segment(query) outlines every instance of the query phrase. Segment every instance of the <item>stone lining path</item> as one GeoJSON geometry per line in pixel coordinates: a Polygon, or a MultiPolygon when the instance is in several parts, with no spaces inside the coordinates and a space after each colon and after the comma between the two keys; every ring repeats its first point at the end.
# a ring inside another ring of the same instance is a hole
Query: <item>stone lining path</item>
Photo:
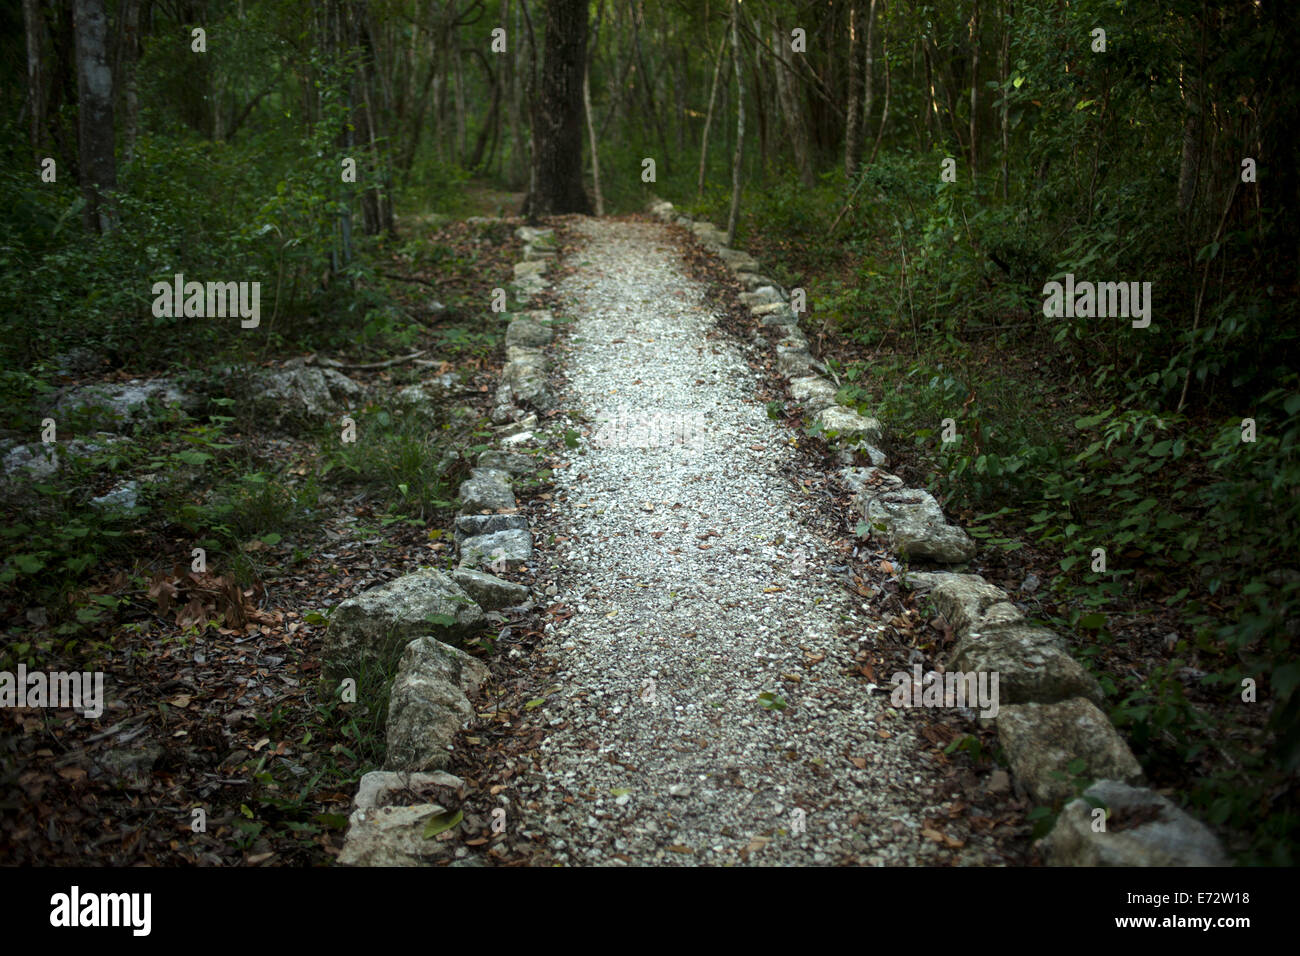
{"type": "Polygon", "coordinates": [[[807,502],[781,471],[793,455],[790,431],[770,420],[754,395],[756,380],[732,341],[712,331],[717,318],[700,283],[687,278],[674,231],[657,223],[585,220],[572,224],[583,242],[564,264],[577,269],[557,283],[558,313],[571,317],[562,404],[591,418],[590,432],[557,472],[556,493],[543,527],[557,536],[548,553],[558,565],[558,601],[574,609],[571,619],[548,626],[547,652],[556,656],[559,691],[549,695],[550,735],[543,745],[543,767],[522,786],[522,827],[547,834],[555,860],[576,864],[914,864],[940,860],[976,864],[999,863],[990,838],[977,834],[956,854],[921,835],[925,819],[941,812],[935,769],[907,726],[889,708],[888,685],[869,693],[862,679],[846,676],[860,641],[871,641],[877,625],[863,616],[836,577],[836,554],[800,523],[807,502]]]}

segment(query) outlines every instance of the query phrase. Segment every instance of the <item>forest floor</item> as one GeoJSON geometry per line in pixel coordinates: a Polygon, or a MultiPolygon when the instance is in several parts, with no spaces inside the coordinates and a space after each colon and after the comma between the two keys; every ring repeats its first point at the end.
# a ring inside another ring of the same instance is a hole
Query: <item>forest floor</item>
{"type": "Polygon", "coordinates": [[[640,220],[598,220],[570,218],[552,306],[569,331],[561,345],[559,395],[585,437],[553,463],[554,490],[530,505],[544,558],[539,586],[554,603],[531,664],[540,704],[513,736],[524,742],[511,790],[526,831],[545,836],[536,852],[546,861],[573,864],[726,864],[991,865],[1029,862],[1025,807],[1009,793],[1004,773],[947,750],[965,734],[980,734],[970,716],[890,708],[890,675],[920,657],[905,637],[928,626],[898,591],[898,561],[860,548],[825,470],[833,468],[822,444],[768,415],[767,402],[780,394],[769,349],[756,347],[735,297],[739,286],[681,230],[640,220]]]}

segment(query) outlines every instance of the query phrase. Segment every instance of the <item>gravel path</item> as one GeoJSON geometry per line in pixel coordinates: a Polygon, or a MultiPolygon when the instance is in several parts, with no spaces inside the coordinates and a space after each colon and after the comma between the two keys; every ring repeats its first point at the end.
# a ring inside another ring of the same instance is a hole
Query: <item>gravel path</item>
{"type": "Polygon", "coordinates": [[[888,686],[869,693],[863,678],[846,675],[859,641],[872,641],[876,627],[836,579],[836,553],[801,524],[802,495],[780,471],[792,455],[790,436],[752,396],[756,382],[733,342],[717,333],[703,285],[685,277],[677,242],[668,226],[642,222],[576,220],[573,227],[584,243],[564,264],[577,269],[557,284],[561,314],[572,319],[563,403],[591,417],[590,433],[557,472],[556,495],[541,528],[558,536],[550,549],[559,581],[555,600],[573,609],[573,617],[548,627],[546,650],[558,663],[540,774],[525,784],[527,828],[546,832],[554,859],[573,864],[896,864],[994,862],[991,842],[975,837],[956,855],[922,834],[926,818],[942,814],[936,768],[912,734],[910,722],[889,711],[888,686]],[[761,694],[779,694],[787,709],[764,708],[761,694]]]}

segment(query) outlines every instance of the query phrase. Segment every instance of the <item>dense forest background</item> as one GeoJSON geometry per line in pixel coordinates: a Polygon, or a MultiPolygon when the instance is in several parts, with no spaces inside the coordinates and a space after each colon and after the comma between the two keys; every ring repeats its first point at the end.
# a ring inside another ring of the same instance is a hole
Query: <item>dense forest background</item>
{"type": "MultiPolygon", "coordinates": [[[[0,393],[8,436],[30,440],[41,431],[40,398],[74,378],[171,373],[180,377],[312,351],[345,351],[357,361],[385,359],[431,334],[407,296],[433,291],[444,316],[431,333],[445,355],[486,353],[499,341],[486,298],[455,297],[456,281],[478,267],[454,248],[426,241],[429,230],[465,214],[637,213],[655,195],[714,220],[809,300],[805,329],[840,385],[889,426],[913,476],[937,490],[994,553],[1048,556],[1045,613],[1074,634],[1101,675],[1113,716],[1156,781],[1210,822],[1234,831],[1243,861],[1295,863],[1300,732],[1300,491],[1297,270],[1300,265],[1300,95],[1291,81],[1300,47],[1300,6],[1281,0],[975,0],[905,3],[900,0],[359,0],[25,0],[2,9],[3,193],[0,215],[0,393]],[[174,275],[262,284],[259,328],[154,316],[151,286],[174,275]],[[1080,280],[1152,283],[1150,327],[1113,317],[1043,315],[1043,285],[1070,273],[1080,280]]],[[[7,516],[0,584],[9,590],[5,662],[91,657],[113,639],[121,600],[87,584],[99,562],[130,562],[143,513],[116,525],[86,509],[79,476],[7,516]],[[32,603],[51,608],[48,627],[22,615],[32,603]]],[[[271,462],[240,461],[226,434],[239,426],[236,390],[214,416],[171,422],[173,444],[138,450],[164,473],[211,457],[230,466],[216,504],[160,492],[149,521],[208,538],[256,579],[259,564],[240,544],[295,516],[271,462]]],[[[401,480],[403,500],[418,495],[419,453],[401,480]]],[[[424,504],[435,507],[445,491],[430,480],[424,504]]],[[[358,474],[375,462],[338,461],[358,474]]]]}

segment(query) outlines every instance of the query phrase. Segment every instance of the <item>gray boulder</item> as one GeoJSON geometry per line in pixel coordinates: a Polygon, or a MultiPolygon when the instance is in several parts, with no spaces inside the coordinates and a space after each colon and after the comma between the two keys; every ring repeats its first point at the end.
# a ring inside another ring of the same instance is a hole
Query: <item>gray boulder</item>
{"type": "Polygon", "coordinates": [[[1139,784],[1143,778],[1141,766],[1104,714],[1088,699],[1074,698],[1054,703],[1030,703],[1001,706],[996,722],[998,740],[1007,755],[1017,784],[1039,804],[1053,806],[1076,795],[1068,766],[1077,759],[1084,761],[1081,776],[1091,780],[1112,779],[1139,784]]]}
{"type": "MultiPolygon", "coordinates": [[[[877,467],[848,467],[840,470],[839,474],[843,483],[855,496],[865,499],[888,491],[899,490],[905,487],[904,482],[896,476],[877,467]]],[[[921,579],[928,576],[920,573],[909,574],[909,580],[921,579]]],[[[931,578],[939,575],[930,575],[931,578]]]]}
{"type": "Polygon", "coordinates": [[[533,553],[530,531],[525,530],[506,530],[467,538],[462,541],[460,547],[460,568],[471,568],[488,567],[494,570],[516,570],[531,560],[533,553]]]}
{"type": "Polygon", "coordinates": [[[1114,780],[1100,780],[1087,789],[1085,795],[1101,803],[1107,812],[1104,831],[1094,831],[1094,805],[1083,797],[1065,805],[1051,832],[1037,844],[1047,863],[1054,866],[1160,867],[1177,866],[1227,866],[1229,862],[1217,837],[1205,826],[1158,793],[1114,780]]]}
{"type": "Polygon", "coordinates": [[[888,545],[905,557],[914,560],[928,560],[944,563],[957,563],[969,560],[975,553],[975,544],[962,529],[947,523],[937,502],[928,492],[916,488],[881,493],[866,499],[859,497],[857,501],[865,521],[874,529],[881,528],[888,545]]]}
{"type": "Polygon", "coordinates": [[[777,347],[777,369],[786,378],[805,377],[811,373],[812,363],[812,357],[807,349],[777,347]]]}
{"type": "Polygon", "coordinates": [[[507,348],[507,361],[502,373],[502,378],[496,397],[497,405],[511,405],[524,402],[543,408],[547,403],[546,377],[544,371],[545,358],[540,349],[511,346],[507,348]]]}
{"type": "Polygon", "coordinates": [[[337,862],[346,866],[416,866],[447,858],[453,849],[447,842],[427,839],[423,835],[430,818],[447,812],[442,803],[459,807],[463,783],[458,777],[442,772],[410,773],[387,771],[373,771],[364,775],[360,781],[343,846],[337,862]]]}
{"type": "Polygon", "coordinates": [[[483,572],[467,569],[457,569],[451,572],[452,579],[466,591],[484,611],[493,611],[508,607],[515,607],[526,603],[529,598],[529,589],[524,585],[504,580],[483,572]]]}
{"type": "Polygon", "coordinates": [[[440,804],[422,804],[416,806],[384,807],[368,811],[355,811],[351,816],[343,847],[337,859],[338,865],[376,867],[425,866],[446,858],[450,854],[446,843],[424,838],[424,832],[431,818],[448,812],[440,804]]]}
{"type": "Polygon", "coordinates": [[[744,292],[739,295],[740,302],[747,307],[752,308],[758,306],[785,302],[784,297],[774,286],[763,286],[751,292],[744,292]]]}
{"type": "Polygon", "coordinates": [[[47,407],[47,414],[58,422],[60,418],[69,417],[83,418],[105,426],[138,425],[162,414],[168,405],[178,405],[188,410],[194,410],[197,406],[195,399],[183,392],[178,385],[168,379],[142,380],[138,379],[123,383],[75,386],[61,391],[47,407]]]}
{"type": "Polygon", "coordinates": [[[965,637],[972,627],[981,622],[987,612],[995,606],[1007,602],[1008,596],[1005,591],[989,583],[981,575],[941,572],[937,573],[916,573],[909,575],[909,581],[916,590],[926,590],[929,600],[948,623],[958,638],[965,637]]]}
{"type": "Polygon", "coordinates": [[[402,653],[392,686],[386,727],[387,745],[385,769],[409,771],[439,770],[449,761],[449,747],[454,736],[475,714],[469,700],[490,675],[485,666],[462,651],[427,636],[410,641],[402,653]]]}
{"type": "Polygon", "coordinates": [[[537,462],[532,456],[499,450],[489,449],[480,453],[477,462],[477,466],[482,468],[507,472],[513,475],[519,475],[532,474],[537,468],[537,462]]]}
{"type": "Polygon", "coordinates": [[[276,428],[302,425],[312,427],[328,422],[337,422],[362,402],[365,392],[362,386],[334,369],[308,366],[299,358],[278,369],[260,370],[255,374],[251,397],[254,409],[262,421],[276,428]]]}
{"type": "Polygon", "coordinates": [[[722,259],[733,272],[740,273],[757,273],[760,264],[749,253],[725,247],[716,250],[716,254],[722,259]]]}
{"type": "Polygon", "coordinates": [[[117,483],[107,494],[90,499],[90,505],[106,512],[129,512],[137,507],[139,502],[139,482],[132,480],[117,483]]]}
{"type": "Polygon", "coordinates": [[[550,344],[553,338],[552,321],[552,314],[545,310],[534,310],[516,317],[508,324],[505,339],[506,347],[542,348],[550,344]]]}
{"type": "Polygon", "coordinates": [[[790,384],[790,389],[793,399],[805,408],[815,411],[831,407],[835,404],[836,387],[830,382],[816,375],[791,379],[790,384]]]}
{"type": "Polygon", "coordinates": [[[1086,698],[1099,705],[1105,697],[1095,679],[1060,646],[1059,638],[1051,631],[1025,626],[998,628],[985,634],[973,631],[956,645],[947,665],[948,671],[999,673],[999,703],[1050,703],[1077,698],[1086,698]]]}
{"type": "Polygon", "coordinates": [[[715,247],[721,247],[726,245],[726,234],[709,222],[705,221],[696,221],[690,226],[691,230],[704,245],[715,247]]]}
{"type": "Polygon", "coordinates": [[[515,231],[515,236],[525,243],[532,243],[541,240],[554,240],[553,229],[527,226],[520,226],[515,231]]]}
{"type": "Polygon", "coordinates": [[[781,302],[754,307],[751,311],[760,321],[760,325],[767,327],[797,327],[799,320],[788,304],[781,302]]]}
{"type": "Polygon", "coordinates": [[[477,467],[471,471],[471,477],[462,483],[459,490],[459,496],[462,504],[461,514],[469,514],[488,512],[513,511],[517,506],[516,499],[510,487],[508,473],[489,468],[477,467]]]}
{"type": "Polygon", "coordinates": [[[438,570],[429,569],[407,575],[341,602],[333,612],[324,641],[323,654],[327,673],[334,677],[341,677],[364,664],[376,664],[386,668],[396,661],[405,646],[416,637],[431,635],[448,642],[455,642],[472,635],[483,619],[480,607],[450,578],[438,570]],[[429,622],[431,615],[438,622],[429,622]]]}
{"type": "Polygon", "coordinates": [[[813,420],[821,426],[824,432],[835,432],[839,439],[850,444],[861,441],[878,445],[882,439],[882,427],[877,419],[863,416],[851,409],[834,405],[822,408],[813,420]]]}
{"type": "Polygon", "coordinates": [[[779,284],[774,280],[769,277],[753,272],[742,272],[736,277],[743,288],[748,292],[752,292],[760,288],[767,287],[780,288],[779,284]]]}
{"type": "Polygon", "coordinates": [[[514,276],[517,281],[524,281],[531,278],[536,278],[540,277],[547,272],[548,264],[545,260],[536,260],[532,261],[525,261],[517,263],[513,266],[513,272],[514,276]]]}
{"type": "Polygon", "coordinates": [[[454,540],[458,546],[467,538],[503,531],[516,530],[527,530],[529,526],[527,515],[520,513],[511,514],[477,514],[456,516],[453,528],[454,540]]]}

